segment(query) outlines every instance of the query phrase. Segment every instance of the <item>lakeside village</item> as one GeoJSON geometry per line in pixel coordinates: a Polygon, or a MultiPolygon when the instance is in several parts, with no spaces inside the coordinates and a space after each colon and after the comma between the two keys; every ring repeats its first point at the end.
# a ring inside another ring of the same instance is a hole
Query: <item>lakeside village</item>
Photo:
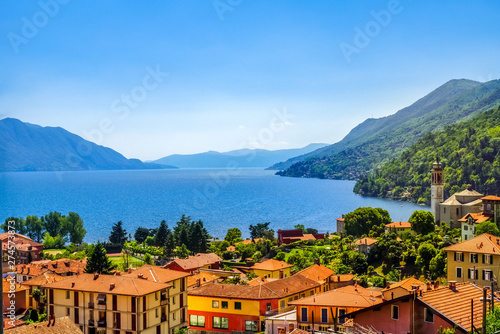
{"type": "Polygon", "coordinates": [[[75,212],[65,217],[54,211],[42,217],[8,218],[3,226],[6,232],[0,235],[3,247],[3,315],[4,333],[47,333],[170,334],[251,333],[264,332],[268,334],[345,333],[495,333],[500,322],[500,298],[497,281],[500,276],[500,232],[498,228],[498,212],[500,197],[478,193],[470,187],[444,199],[443,171],[439,163],[433,163],[431,211],[415,211],[406,222],[392,222],[387,211],[377,208],[359,208],[337,219],[337,232],[319,235],[315,229],[298,225],[292,230],[270,230],[268,222],[250,225],[250,239],[242,240],[240,229],[230,228],[223,240],[212,240],[201,222],[183,216],[171,230],[163,220],[157,229],[139,227],[132,236],[123,229],[121,221],[114,225],[108,243],[82,244],[85,233],[83,222],[75,212]]]}

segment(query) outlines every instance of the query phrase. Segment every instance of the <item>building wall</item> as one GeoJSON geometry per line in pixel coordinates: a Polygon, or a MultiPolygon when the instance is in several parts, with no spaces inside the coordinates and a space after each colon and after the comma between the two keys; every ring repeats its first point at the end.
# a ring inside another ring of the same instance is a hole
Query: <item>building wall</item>
{"type": "Polygon", "coordinates": [[[354,323],[367,327],[368,326],[372,326],[380,332],[383,331],[386,333],[406,333],[410,331],[411,307],[413,302],[411,300],[404,302],[398,301],[393,304],[399,307],[399,319],[397,320],[392,319],[391,305],[384,305],[378,311],[372,310],[355,315],[354,319],[354,323]]]}
{"type": "MultiPolygon", "coordinates": [[[[12,293],[3,293],[3,311],[5,312],[9,312],[9,306],[10,308],[12,301],[14,304],[14,310],[16,313],[21,309],[26,309],[27,304],[28,300],[28,290],[22,290],[24,291],[19,291],[14,293],[14,296],[12,296],[12,293]],[[9,298],[9,297],[13,297],[14,298],[9,298]]],[[[3,284],[6,284],[5,280],[3,284]]]]}
{"type": "Polygon", "coordinates": [[[496,277],[500,277],[500,255],[493,254],[493,263],[483,263],[483,259],[482,254],[478,254],[478,263],[471,262],[470,252],[463,252],[463,261],[455,261],[455,252],[451,251],[447,251],[447,277],[448,281],[453,280],[459,282],[470,282],[480,286],[491,286],[491,280],[482,280],[482,274],[483,270],[491,270],[496,277]],[[478,277],[472,278],[468,278],[468,269],[475,269],[478,271],[478,277]],[[461,277],[457,277],[457,268],[461,268],[461,277]]]}
{"type": "MultiPolygon", "coordinates": [[[[269,278],[274,278],[279,279],[280,277],[280,270],[273,270],[275,271],[267,270],[255,269],[254,268],[253,273],[259,277],[263,277],[266,276],[269,278]]],[[[286,268],[284,269],[283,270],[283,276],[282,278],[290,277],[290,269],[292,268],[286,268]]]]}
{"type": "Polygon", "coordinates": [[[475,232],[476,224],[474,223],[465,222],[461,222],[461,240],[464,241],[471,239],[475,236],[475,232]]]}

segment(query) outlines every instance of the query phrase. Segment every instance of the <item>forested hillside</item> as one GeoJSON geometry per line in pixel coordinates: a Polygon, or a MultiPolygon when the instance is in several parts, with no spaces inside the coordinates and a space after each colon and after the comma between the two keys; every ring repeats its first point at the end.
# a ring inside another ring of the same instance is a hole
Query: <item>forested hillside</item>
{"type": "Polygon", "coordinates": [[[458,191],[465,189],[467,184],[471,184],[476,190],[484,194],[500,195],[500,108],[496,108],[480,114],[469,120],[449,126],[443,131],[425,134],[425,136],[398,158],[392,160],[375,172],[358,180],[354,188],[354,192],[362,195],[379,197],[384,198],[389,197],[421,203],[430,204],[430,170],[436,158],[440,160],[444,167],[445,193],[445,198],[458,191]]]}
{"type": "Polygon", "coordinates": [[[483,84],[468,80],[452,80],[411,105],[390,116],[378,119],[369,119],[354,128],[342,141],[289,162],[296,162],[290,167],[286,164],[273,166],[276,168],[287,169],[276,173],[283,176],[340,179],[357,179],[366,175],[399,155],[414,144],[427,133],[441,130],[446,126],[463,120],[500,105],[500,80],[489,81],[483,84]]]}

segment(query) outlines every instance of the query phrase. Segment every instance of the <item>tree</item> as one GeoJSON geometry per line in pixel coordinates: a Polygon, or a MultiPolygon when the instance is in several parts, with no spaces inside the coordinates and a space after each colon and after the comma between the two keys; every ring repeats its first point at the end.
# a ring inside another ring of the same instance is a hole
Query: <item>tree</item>
{"type": "Polygon", "coordinates": [[[429,269],[431,276],[433,279],[437,279],[439,277],[446,277],[447,263],[447,252],[444,250],[440,250],[435,257],[431,260],[429,265],[429,269]]]}
{"type": "Polygon", "coordinates": [[[60,234],[61,232],[62,224],[61,219],[62,221],[62,217],[61,213],[57,212],[50,212],[49,214],[45,215],[44,219],[45,221],[45,227],[47,232],[52,236],[56,236],[60,234]]]}
{"type": "Polygon", "coordinates": [[[155,245],[158,246],[162,246],[164,243],[166,239],[167,235],[167,231],[168,227],[165,220],[162,220],[155,236],[155,245]]]}
{"type": "Polygon", "coordinates": [[[26,235],[30,238],[37,242],[40,242],[43,238],[43,231],[45,228],[44,220],[43,222],[39,217],[33,215],[33,216],[28,215],[26,218],[25,224],[26,228],[26,235]]]}
{"type": "Polygon", "coordinates": [[[429,271],[429,268],[431,260],[437,255],[437,249],[431,244],[427,242],[425,242],[419,245],[417,252],[416,265],[420,266],[422,269],[422,271],[425,275],[425,272],[429,271]]]}
{"type": "Polygon", "coordinates": [[[228,241],[231,245],[242,240],[241,239],[242,234],[241,230],[235,227],[236,228],[231,228],[227,230],[227,233],[224,239],[224,240],[228,241]]]}
{"type": "Polygon", "coordinates": [[[154,262],[151,255],[150,254],[146,252],[143,259],[144,263],[149,265],[153,265],[154,263],[154,262]]]}
{"type": "Polygon", "coordinates": [[[425,235],[435,230],[435,220],[434,216],[431,212],[422,210],[418,210],[413,212],[409,219],[411,225],[413,230],[418,234],[425,235]]]}
{"type": "Polygon", "coordinates": [[[125,229],[123,229],[122,222],[123,221],[119,221],[112,226],[112,230],[109,238],[109,242],[113,244],[119,245],[123,245],[127,240],[127,234],[125,229]]]}
{"type": "Polygon", "coordinates": [[[475,234],[476,236],[480,235],[484,233],[488,233],[493,235],[496,236],[500,236],[500,231],[495,223],[490,221],[486,221],[479,223],[476,228],[475,234]]]}
{"type": "Polygon", "coordinates": [[[69,235],[70,242],[78,245],[82,243],[84,236],[85,238],[86,231],[83,225],[83,221],[78,214],[70,211],[68,215],[65,219],[65,225],[66,225],[65,229],[68,231],[69,235]]]}
{"type": "Polygon", "coordinates": [[[87,264],[85,270],[86,273],[111,274],[112,270],[114,270],[115,266],[112,262],[107,255],[105,248],[103,243],[99,242],[95,244],[88,247],[87,252],[88,252],[87,257],[87,264]]]}
{"type": "Polygon", "coordinates": [[[364,234],[368,234],[374,225],[386,224],[391,223],[391,219],[388,211],[378,208],[364,207],[360,207],[349,213],[344,216],[345,227],[347,235],[352,235],[358,237],[364,234]]]}
{"type": "Polygon", "coordinates": [[[144,227],[138,227],[135,232],[134,235],[134,239],[138,242],[136,243],[142,244],[146,239],[149,235],[149,229],[148,229],[144,227]]]}
{"type": "Polygon", "coordinates": [[[311,234],[315,235],[318,234],[318,230],[314,228],[308,227],[310,228],[306,228],[305,231],[305,233],[311,234]]]}
{"type": "Polygon", "coordinates": [[[64,248],[64,244],[65,244],[63,237],[61,235],[57,235],[53,237],[47,232],[44,235],[43,241],[44,249],[60,249],[64,248]]]}
{"type": "Polygon", "coordinates": [[[295,226],[294,224],[294,229],[299,230],[303,230],[303,231],[305,230],[305,226],[302,224],[296,224],[295,226]]]}
{"type": "Polygon", "coordinates": [[[16,233],[22,234],[26,234],[26,223],[24,219],[23,218],[11,217],[10,217],[5,220],[5,222],[2,226],[3,230],[7,232],[13,228],[16,233]],[[9,224],[8,222],[10,221],[14,221],[14,224],[9,224]]]}
{"type": "Polygon", "coordinates": [[[209,236],[208,232],[204,227],[203,223],[200,219],[198,222],[192,224],[190,236],[190,242],[186,247],[194,253],[205,253],[208,248],[208,242],[209,236]]]}
{"type": "Polygon", "coordinates": [[[181,259],[184,259],[188,257],[190,253],[188,249],[185,244],[181,244],[181,245],[177,247],[176,252],[177,257],[181,259]]]}
{"type": "Polygon", "coordinates": [[[183,214],[181,218],[177,223],[177,224],[174,228],[174,237],[176,245],[180,245],[184,244],[185,245],[189,244],[190,240],[190,228],[192,223],[190,217],[183,214]]]}
{"type": "Polygon", "coordinates": [[[163,249],[164,255],[165,257],[170,258],[173,256],[175,247],[175,242],[173,234],[171,230],[169,229],[167,229],[167,236],[164,245],[163,249]]]}
{"type": "Polygon", "coordinates": [[[500,307],[496,305],[492,311],[487,314],[486,319],[486,333],[488,334],[492,334],[497,333],[500,328],[500,307]]]}
{"type": "Polygon", "coordinates": [[[250,235],[251,239],[262,238],[267,236],[268,238],[270,235],[269,231],[270,233],[271,231],[274,236],[274,230],[273,230],[269,228],[270,222],[265,222],[267,223],[257,223],[255,226],[251,224],[249,228],[250,232],[250,235]]]}

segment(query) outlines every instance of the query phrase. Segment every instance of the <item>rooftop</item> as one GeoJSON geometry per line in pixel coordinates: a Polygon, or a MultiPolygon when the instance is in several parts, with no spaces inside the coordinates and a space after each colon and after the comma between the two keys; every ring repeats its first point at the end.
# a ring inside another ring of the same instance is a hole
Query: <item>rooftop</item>
{"type": "Polygon", "coordinates": [[[285,262],[272,259],[270,259],[263,262],[257,263],[256,263],[251,267],[250,268],[256,270],[254,269],[260,270],[275,271],[277,270],[289,268],[294,266],[285,262]]]}
{"type": "Polygon", "coordinates": [[[410,223],[408,222],[391,222],[393,223],[386,224],[385,227],[392,228],[410,228],[412,227],[410,223]]]}
{"type": "Polygon", "coordinates": [[[4,294],[8,294],[14,292],[19,292],[24,291],[29,289],[29,287],[21,285],[15,281],[15,277],[13,280],[8,280],[7,276],[6,278],[3,279],[3,292],[4,294]],[[15,284],[15,291],[13,288],[15,284]]]}
{"type": "Polygon", "coordinates": [[[487,196],[483,197],[482,196],[481,200],[487,200],[496,201],[500,201],[500,197],[492,195],[487,196]]]}
{"type": "Polygon", "coordinates": [[[27,325],[11,328],[4,331],[5,334],[68,334],[83,333],[77,325],[68,317],[64,317],[62,318],[58,318],[52,321],[48,321],[27,325]]]}
{"type": "Polygon", "coordinates": [[[47,272],[44,273],[38,276],[32,278],[27,281],[23,282],[22,285],[27,286],[41,286],[46,284],[68,279],[70,276],[65,277],[47,272]]]}
{"type": "Polygon", "coordinates": [[[21,275],[38,276],[48,271],[61,275],[65,275],[69,273],[74,274],[80,274],[84,272],[86,266],[87,260],[80,260],[58,259],[60,260],[49,261],[51,260],[34,261],[29,264],[20,264],[16,266],[14,271],[21,275]]]}
{"type": "Polygon", "coordinates": [[[490,254],[500,254],[500,238],[497,237],[490,234],[485,233],[471,239],[443,248],[444,250],[449,251],[467,252],[471,253],[490,254]]]}
{"type": "Polygon", "coordinates": [[[426,285],[426,283],[412,277],[409,278],[395,283],[383,289],[382,291],[386,291],[394,289],[400,287],[408,291],[412,291],[412,285],[426,285]]]}
{"type": "Polygon", "coordinates": [[[298,272],[298,274],[299,274],[307,278],[317,281],[317,282],[326,280],[329,277],[335,274],[336,273],[332,270],[324,266],[316,264],[314,264],[298,272]]]}
{"type": "Polygon", "coordinates": [[[366,245],[370,246],[370,245],[378,243],[377,242],[377,240],[372,238],[366,237],[355,241],[355,244],[359,246],[360,245],[366,245]]]}
{"type": "Polygon", "coordinates": [[[370,289],[366,289],[359,286],[348,286],[318,294],[298,300],[293,301],[288,304],[293,305],[339,307],[347,307],[362,308],[371,306],[382,302],[383,301],[379,292],[370,289]]]}
{"type": "Polygon", "coordinates": [[[122,276],[127,277],[134,277],[138,278],[140,274],[141,277],[149,280],[155,282],[164,283],[168,283],[178,279],[189,276],[189,274],[184,272],[172,270],[161,267],[150,265],[144,265],[139,268],[129,273],[122,274],[122,276]]]}
{"type": "Polygon", "coordinates": [[[214,253],[199,253],[194,256],[190,256],[185,259],[177,259],[173,261],[179,265],[179,266],[185,270],[192,269],[200,268],[204,266],[216,263],[222,261],[222,259],[214,253]]]}
{"type": "Polygon", "coordinates": [[[469,213],[467,214],[462,218],[457,221],[461,222],[465,222],[468,221],[468,218],[471,217],[475,223],[479,224],[480,223],[488,220],[493,216],[491,215],[485,214],[482,212],[478,212],[480,213],[469,213]]]}
{"type": "Polygon", "coordinates": [[[128,277],[116,275],[106,275],[82,274],[81,275],[73,276],[61,281],[45,284],[44,288],[57,289],[79,291],[101,293],[132,296],[142,296],[171,287],[171,284],[159,283],[146,279],[142,279],[134,277],[128,277]]]}

